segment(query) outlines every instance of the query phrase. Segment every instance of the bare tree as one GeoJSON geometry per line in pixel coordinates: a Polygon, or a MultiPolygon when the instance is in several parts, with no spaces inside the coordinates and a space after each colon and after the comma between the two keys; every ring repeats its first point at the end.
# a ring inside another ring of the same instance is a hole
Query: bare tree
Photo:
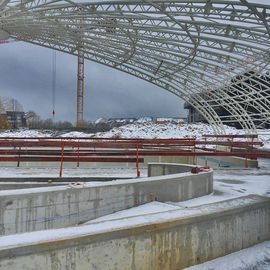
{"type": "Polygon", "coordinates": [[[39,128],[39,127],[41,123],[40,123],[41,121],[39,116],[33,111],[29,111],[25,113],[26,123],[27,121],[27,126],[30,128],[39,128]]]}
{"type": "Polygon", "coordinates": [[[2,102],[0,98],[0,130],[4,130],[12,128],[11,127],[11,126],[7,119],[6,111],[5,110],[2,102]]]}

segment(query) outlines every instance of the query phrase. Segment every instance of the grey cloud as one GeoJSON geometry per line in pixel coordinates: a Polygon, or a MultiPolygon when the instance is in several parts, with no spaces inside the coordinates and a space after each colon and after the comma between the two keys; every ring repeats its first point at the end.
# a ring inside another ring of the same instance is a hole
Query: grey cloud
{"type": "MultiPolygon", "coordinates": [[[[151,84],[129,75],[89,61],[85,61],[85,83],[84,120],[93,120],[102,116],[107,118],[114,117],[165,116],[182,116],[186,114],[183,108],[183,101],[179,98],[151,84]]],[[[0,45],[0,96],[10,96],[16,98],[23,106],[25,110],[34,110],[44,119],[52,116],[52,50],[20,42],[16,42],[10,44],[0,45]]],[[[76,115],[76,89],[77,67],[77,57],[66,54],[57,52],[56,95],[56,120],[68,120],[75,123],[76,115]]]]}

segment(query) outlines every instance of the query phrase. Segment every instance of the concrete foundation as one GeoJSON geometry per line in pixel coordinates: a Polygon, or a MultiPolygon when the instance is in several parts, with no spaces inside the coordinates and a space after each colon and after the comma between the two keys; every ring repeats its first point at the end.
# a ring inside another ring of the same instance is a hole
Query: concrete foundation
{"type": "Polygon", "coordinates": [[[82,177],[78,176],[76,177],[60,177],[62,178],[56,177],[18,177],[0,178],[0,184],[2,183],[13,182],[22,183],[29,182],[42,183],[44,184],[49,182],[52,183],[58,184],[62,184],[62,182],[66,183],[77,182],[97,182],[95,181],[101,182],[99,181],[104,182],[122,179],[130,179],[126,177],[117,176],[119,177],[113,177],[109,176],[109,177],[104,176],[82,177]]]}
{"type": "MultiPolygon", "coordinates": [[[[190,172],[144,178],[121,180],[99,183],[88,183],[70,186],[47,187],[27,189],[0,191],[0,235],[4,235],[48,229],[57,228],[79,224],[92,219],[143,204],[155,199],[161,202],[168,201],[182,201],[206,195],[213,191],[213,172],[209,171],[196,174],[191,174],[190,172]]],[[[179,168],[186,165],[178,164],[179,168]]],[[[167,164],[167,168],[171,165],[167,164]]],[[[174,163],[173,167],[177,166],[174,163]]]]}
{"type": "Polygon", "coordinates": [[[57,270],[61,269],[76,270],[124,270],[128,269],[137,270],[177,270],[213,259],[225,255],[270,239],[270,199],[257,196],[249,196],[189,209],[167,211],[167,212],[148,215],[146,219],[133,217],[81,226],[77,227],[46,232],[35,232],[19,235],[0,237],[0,269],[7,270],[21,269],[30,270],[57,270]]]}
{"type": "Polygon", "coordinates": [[[247,168],[258,168],[258,160],[244,159],[246,158],[236,157],[217,157],[219,156],[212,157],[208,157],[198,156],[196,159],[196,164],[200,165],[201,166],[209,166],[213,168],[220,167],[246,167],[246,163],[247,164],[247,168]]]}
{"type": "MultiPolygon", "coordinates": [[[[158,162],[188,164],[192,164],[193,157],[185,156],[140,156],[139,154],[139,157],[144,159],[144,162],[139,164],[141,167],[145,167],[150,162],[158,162]]],[[[116,167],[114,166],[121,167],[136,167],[136,163],[106,162],[80,162],[80,167],[84,168],[87,167],[116,167]]],[[[42,167],[59,166],[60,169],[60,162],[20,162],[20,167],[42,167]]],[[[17,167],[17,162],[0,162],[0,166],[3,167],[17,167]]],[[[64,162],[63,164],[63,168],[75,167],[77,166],[77,162],[64,162]]],[[[134,156],[128,156],[126,157],[134,158],[134,156]]]]}
{"type": "Polygon", "coordinates": [[[167,175],[172,174],[176,174],[180,173],[191,172],[192,168],[194,168],[194,165],[188,165],[182,164],[180,167],[179,164],[167,163],[149,163],[148,166],[148,177],[157,176],[167,175]]]}

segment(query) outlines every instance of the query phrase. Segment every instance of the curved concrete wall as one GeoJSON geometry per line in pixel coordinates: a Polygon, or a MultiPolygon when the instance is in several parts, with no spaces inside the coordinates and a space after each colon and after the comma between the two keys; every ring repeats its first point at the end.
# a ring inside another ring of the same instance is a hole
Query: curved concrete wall
{"type": "Polygon", "coordinates": [[[176,163],[148,163],[148,177],[165,175],[182,173],[189,172],[191,172],[192,168],[197,167],[193,165],[182,164],[180,165],[176,163]]]}
{"type": "Polygon", "coordinates": [[[102,222],[72,228],[50,231],[46,236],[46,232],[34,232],[16,236],[6,236],[0,238],[0,269],[9,270],[19,269],[32,270],[67,270],[94,270],[98,269],[107,270],[178,270],[225,255],[270,239],[270,199],[257,196],[248,196],[189,209],[167,211],[162,213],[149,214],[146,219],[134,217],[102,222]]]}
{"type": "MultiPolygon", "coordinates": [[[[208,171],[197,174],[193,174],[189,172],[153,177],[123,180],[118,180],[110,182],[96,183],[86,183],[82,185],[36,188],[28,189],[0,191],[0,235],[4,235],[24,232],[63,227],[82,223],[95,218],[146,203],[154,198],[159,201],[163,202],[168,201],[182,201],[206,195],[213,191],[213,171],[208,171]]],[[[179,168],[186,165],[178,164],[179,168]]]]}

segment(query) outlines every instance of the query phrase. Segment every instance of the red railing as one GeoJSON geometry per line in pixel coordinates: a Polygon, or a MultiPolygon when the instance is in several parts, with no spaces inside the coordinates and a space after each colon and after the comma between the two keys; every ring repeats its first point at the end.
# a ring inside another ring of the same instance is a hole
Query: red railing
{"type": "Polygon", "coordinates": [[[139,164],[144,162],[143,156],[192,156],[195,158],[197,156],[231,156],[255,159],[259,157],[270,158],[270,154],[266,153],[256,153],[252,150],[257,146],[261,146],[263,143],[253,140],[258,138],[256,135],[204,135],[205,140],[198,141],[194,138],[168,139],[133,139],[77,137],[37,137],[33,138],[25,137],[4,137],[0,138],[0,162],[17,162],[18,166],[23,162],[60,162],[60,177],[62,174],[63,162],[76,162],[78,167],[81,162],[123,162],[136,163],[137,172],[137,176],[140,176],[139,164]],[[232,148],[241,149],[241,151],[227,152],[215,149],[218,145],[232,148]],[[235,138],[248,139],[245,141],[234,141],[235,138]],[[216,140],[207,140],[207,138],[216,138],[216,140]],[[210,145],[215,148],[209,147],[210,145]]]}

